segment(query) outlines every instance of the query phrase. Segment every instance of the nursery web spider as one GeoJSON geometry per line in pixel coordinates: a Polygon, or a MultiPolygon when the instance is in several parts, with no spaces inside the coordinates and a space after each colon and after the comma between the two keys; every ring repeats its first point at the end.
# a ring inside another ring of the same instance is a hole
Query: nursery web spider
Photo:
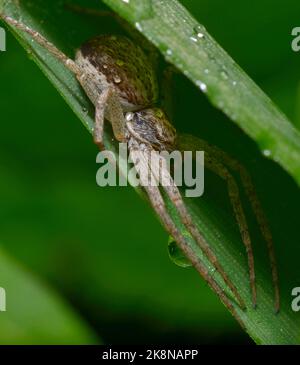
{"type": "Polygon", "coordinates": [[[249,174],[243,166],[224,152],[204,141],[191,136],[184,136],[177,138],[176,131],[160,108],[154,107],[158,97],[158,89],[155,72],[153,66],[141,48],[126,37],[106,35],[96,37],[84,43],[76,53],[75,60],[69,58],[39,33],[9,16],[0,13],[0,18],[10,25],[29,34],[32,38],[66,66],[74,74],[95,107],[94,141],[100,149],[104,149],[103,136],[105,118],[111,123],[115,139],[120,142],[127,142],[131,158],[137,169],[142,185],[147,193],[151,204],[166,229],[200,274],[217,294],[230,311],[237,317],[234,305],[218,283],[210,274],[208,270],[195,254],[182,234],[177,228],[166,207],[159,187],[147,184],[145,172],[150,170],[153,178],[160,183],[174,205],[183,224],[230,289],[240,307],[245,309],[245,304],[239,293],[201,233],[192,220],[179,191],[165,165],[165,161],[158,152],[164,150],[189,150],[191,145],[205,151],[205,166],[227,182],[228,192],[240,233],[247,252],[253,306],[256,307],[257,299],[253,252],[248,226],[241,201],[237,184],[229,169],[238,172],[263,236],[267,243],[271,265],[275,299],[275,311],[279,312],[280,304],[278,278],[272,236],[249,174]],[[149,153],[154,151],[154,166],[149,164],[149,153]],[[162,174],[157,173],[161,168],[162,174]],[[162,184],[167,180],[169,184],[162,184]]]}

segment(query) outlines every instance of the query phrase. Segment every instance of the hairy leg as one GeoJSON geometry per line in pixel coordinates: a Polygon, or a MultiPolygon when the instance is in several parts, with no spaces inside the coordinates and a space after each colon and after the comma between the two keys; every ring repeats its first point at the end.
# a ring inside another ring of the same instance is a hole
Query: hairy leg
{"type": "Polygon", "coordinates": [[[73,60],[68,57],[44,37],[41,34],[20,22],[10,17],[0,13],[0,19],[3,19],[7,23],[12,26],[23,31],[31,36],[35,41],[46,49],[56,58],[60,61],[72,72],[79,77],[83,74],[80,69],[73,60]]]}
{"type": "Polygon", "coordinates": [[[172,120],[173,118],[174,113],[174,109],[173,92],[172,94],[173,86],[173,75],[178,72],[174,66],[172,65],[167,65],[163,71],[161,80],[160,85],[160,100],[162,108],[170,119],[172,120]]]}
{"type": "Polygon", "coordinates": [[[102,92],[96,103],[95,122],[94,130],[93,134],[94,138],[94,142],[100,149],[104,148],[103,138],[104,128],[104,121],[105,117],[111,122],[113,130],[114,135],[117,140],[121,142],[125,141],[126,127],[122,108],[120,103],[118,97],[113,88],[108,88],[102,92]]]}
{"type": "Polygon", "coordinates": [[[76,4],[70,3],[66,3],[65,6],[65,8],[75,13],[83,14],[84,15],[98,17],[111,17],[116,19],[116,21],[120,22],[123,20],[117,14],[112,11],[103,11],[98,9],[82,7],[76,4]]]}
{"type": "Polygon", "coordinates": [[[276,314],[280,309],[280,294],[279,287],[278,272],[275,253],[272,235],[265,215],[263,209],[256,193],[255,188],[250,175],[244,166],[229,155],[220,149],[199,138],[188,135],[181,135],[179,139],[179,149],[184,150],[203,150],[205,151],[216,160],[225,165],[233,171],[238,173],[239,175],[244,189],[250,202],[261,232],[266,242],[269,256],[274,290],[274,306],[276,314]]]}
{"type": "Polygon", "coordinates": [[[253,250],[247,222],[243,207],[241,201],[238,186],[232,175],[230,173],[225,167],[216,160],[206,153],[205,160],[205,166],[217,175],[226,181],[228,188],[228,192],[229,196],[239,228],[242,239],[246,249],[248,261],[249,274],[251,290],[252,294],[252,302],[254,309],[257,304],[257,291],[256,291],[254,259],[253,250]]]}
{"type": "Polygon", "coordinates": [[[212,251],[210,247],[193,222],[192,218],[187,210],[180,193],[171,176],[166,165],[166,161],[158,153],[153,151],[151,158],[151,164],[152,172],[155,177],[161,184],[171,200],[177,209],[179,215],[181,220],[204,253],[209,260],[219,273],[236,298],[241,308],[245,308],[245,305],[237,289],[228,276],[222,266],[219,262],[216,256],[212,251]]]}
{"type": "Polygon", "coordinates": [[[167,211],[166,207],[158,187],[156,186],[150,186],[148,183],[149,160],[147,155],[142,151],[134,149],[130,151],[130,155],[134,164],[140,166],[139,172],[141,183],[144,187],[148,195],[150,202],[158,216],[159,216],[165,228],[168,232],[175,240],[181,249],[185,254],[202,277],[219,297],[225,305],[239,322],[243,328],[244,327],[234,307],[231,302],[217,282],[210,275],[208,271],[201,261],[196,256],[186,240],[178,230],[167,211]]]}

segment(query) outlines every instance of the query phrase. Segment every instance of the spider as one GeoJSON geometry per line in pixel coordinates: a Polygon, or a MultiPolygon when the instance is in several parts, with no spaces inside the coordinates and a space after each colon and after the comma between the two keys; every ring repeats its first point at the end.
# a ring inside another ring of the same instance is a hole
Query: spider
{"type": "Polygon", "coordinates": [[[190,150],[190,146],[197,146],[197,149],[205,151],[205,166],[227,182],[228,192],[240,233],[247,252],[252,304],[256,308],[257,300],[253,251],[247,222],[239,194],[238,186],[230,170],[238,172],[264,238],[267,243],[270,260],[275,297],[274,301],[275,311],[279,312],[280,304],[278,277],[272,236],[251,179],[246,169],[238,162],[221,150],[196,137],[185,135],[177,136],[176,131],[161,108],[155,107],[158,96],[158,86],[153,65],[140,47],[124,36],[102,35],[89,40],[78,49],[74,60],[64,54],[41,34],[9,16],[0,13],[0,18],[10,25],[29,34],[35,41],[46,49],[73,73],[95,107],[95,119],[93,135],[94,141],[101,150],[105,148],[103,139],[105,118],[111,123],[114,135],[117,141],[127,143],[131,159],[139,175],[140,181],[148,196],[151,204],[165,228],[174,239],[195,268],[235,317],[238,318],[235,307],[230,298],[208,271],[202,261],[197,257],[184,236],[177,228],[167,209],[159,186],[148,185],[149,169],[152,178],[159,183],[175,207],[182,222],[211,264],[219,273],[223,280],[229,288],[240,308],[245,309],[245,304],[237,289],[228,276],[216,256],[195,224],[167,167],[164,158],[160,156],[159,151],[190,150]],[[149,161],[150,153],[153,158],[149,161]]]}

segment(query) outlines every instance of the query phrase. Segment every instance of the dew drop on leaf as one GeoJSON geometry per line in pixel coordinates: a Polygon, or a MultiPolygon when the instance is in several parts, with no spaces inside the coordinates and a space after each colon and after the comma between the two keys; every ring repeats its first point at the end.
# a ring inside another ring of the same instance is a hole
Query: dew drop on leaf
{"type": "Polygon", "coordinates": [[[267,149],[264,149],[262,152],[265,157],[270,157],[272,154],[271,150],[267,149]]]}
{"type": "Polygon", "coordinates": [[[201,81],[197,80],[199,81],[196,81],[197,86],[199,87],[201,91],[205,93],[207,90],[207,85],[201,81]]]}
{"type": "Polygon", "coordinates": [[[178,266],[184,268],[191,267],[192,265],[189,260],[185,257],[183,253],[177,245],[173,238],[171,237],[169,237],[168,246],[168,250],[170,259],[178,266]]]}

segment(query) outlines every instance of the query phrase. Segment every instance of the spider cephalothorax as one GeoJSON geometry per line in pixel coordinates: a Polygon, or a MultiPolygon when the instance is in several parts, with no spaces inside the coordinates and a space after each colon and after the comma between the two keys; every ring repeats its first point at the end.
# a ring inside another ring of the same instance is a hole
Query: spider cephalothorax
{"type": "Polygon", "coordinates": [[[132,112],[127,113],[125,117],[129,131],[129,133],[139,141],[151,145],[152,148],[159,151],[171,151],[175,149],[176,143],[176,130],[169,121],[165,114],[161,109],[157,108],[151,108],[149,109],[144,109],[140,111],[132,113],[132,112]]]}

